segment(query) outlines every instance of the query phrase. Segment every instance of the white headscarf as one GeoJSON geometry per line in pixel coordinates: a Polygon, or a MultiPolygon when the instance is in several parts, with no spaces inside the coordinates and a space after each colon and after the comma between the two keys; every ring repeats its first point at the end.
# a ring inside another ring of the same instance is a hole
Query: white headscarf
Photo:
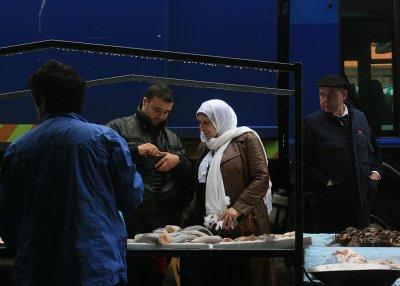
{"type": "MultiPolygon", "coordinates": [[[[218,221],[218,217],[227,210],[227,206],[230,205],[230,198],[226,196],[220,167],[222,157],[224,152],[232,139],[237,137],[245,133],[252,132],[261,140],[255,131],[247,127],[237,127],[237,117],[234,111],[228,104],[221,100],[214,99],[204,102],[197,111],[196,116],[200,113],[207,115],[217,132],[217,137],[208,139],[202,131],[200,135],[201,140],[206,143],[207,147],[211,150],[204,158],[200,164],[198,175],[199,182],[206,182],[206,216],[204,220],[204,225],[210,229],[216,223],[216,229],[222,228],[223,224],[223,220],[218,221]],[[208,174],[206,172],[209,167],[208,174]],[[214,156],[211,155],[214,151],[214,156]]],[[[265,153],[266,161],[267,158],[265,153]]]]}
{"type": "MultiPolygon", "coordinates": [[[[218,135],[220,135],[231,129],[236,128],[237,124],[237,117],[235,113],[231,107],[222,100],[210,100],[203,103],[197,111],[196,116],[200,113],[206,114],[213,125],[216,129],[218,135]]],[[[203,159],[199,167],[198,180],[203,183],[206,182],[207,172],[213,158],[212,154],[216,151],[209,148],[211,150],[203,159]]],[[[201,130],[200,134],[200,138],[202,142],[208,143],[210,139],[208,139],[201,130]]],[[[215,141],[217,138],[212,138],[211,142],[215,141]]]]}

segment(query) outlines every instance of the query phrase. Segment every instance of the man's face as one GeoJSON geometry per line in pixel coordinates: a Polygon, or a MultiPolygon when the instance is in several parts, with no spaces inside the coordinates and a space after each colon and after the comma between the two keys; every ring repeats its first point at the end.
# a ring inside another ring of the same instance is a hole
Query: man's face
{"type": "Polygon", "coordinates": [[[344,90],[332,87],[320,87],[319,90],[320,105],[322,110],[337,115],[342,115],[344,111],[344,102],[347,97],[347,90],[344,90]]]}
{"type": "Polygon", "coordinates": [[[173,103],[169,103],[165,102],[161,99],[156,96],[155,96],[150,100],[148,100],[147,97],[143,97],[143,102],[141,110],[151,121],[154,126],[156,126],[162,122],[166,120],[173,107],[173,103]]]}

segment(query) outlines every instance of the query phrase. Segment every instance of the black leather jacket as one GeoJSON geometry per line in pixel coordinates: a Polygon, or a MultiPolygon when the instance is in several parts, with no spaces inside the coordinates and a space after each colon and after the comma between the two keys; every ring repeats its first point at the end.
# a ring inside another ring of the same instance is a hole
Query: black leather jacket
{"type": "Polygon", "coordinates": [[[184,149],[177,135],[166,127],[165,121],[157,126],[153,126],[150,121],[140,110],[141,106],[139,106],[137,111],[134,115],[113,120],[105,125],[110,127],[118,132],[126,141],[130,149],[132,160],[136,165],[138,171],[142,176],[145,188],[143,202],[136,211],[143,213],[153,213],[157,212],[162,213],[167,210],[180,212],[191,197],[193,193],[191,185],[193,176],[193,165],[187,157],[184,149]],[[138,150],[138,146],[146,143],[151,143],[157,146],[159,150],[178,155],[180,159],[180,163],[173,169],[165,173],[154,171],[155,157],[139,155],[138,150]]]}

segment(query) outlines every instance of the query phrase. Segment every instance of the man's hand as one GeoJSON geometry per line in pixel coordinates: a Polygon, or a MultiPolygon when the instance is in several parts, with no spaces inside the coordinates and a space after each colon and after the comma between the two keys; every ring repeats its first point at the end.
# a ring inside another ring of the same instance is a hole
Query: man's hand
{"type": "Polygon", "coordinates": [[[144,143],[146,144],[139,145],[138,148],[139,155],[148,155],[155,156],[159,155],[160,152],[158,148],[154,145],[150,143],[144,143]]]}
{"type": "Polygon", "coordinates": [[[157,162],[155,166],[155,169],[158,171],[163,172],[167,172],[179,164],[180,160],[179,156],[168,152],[159,152],[158,155],[161,156],[165,156],[157,162]]]}
{"type": "Polygon", "coordinates": [[[372,172],[369,177],[371,180],[380,180],[380,178],[378,174],[374,172],[372,172]]]}

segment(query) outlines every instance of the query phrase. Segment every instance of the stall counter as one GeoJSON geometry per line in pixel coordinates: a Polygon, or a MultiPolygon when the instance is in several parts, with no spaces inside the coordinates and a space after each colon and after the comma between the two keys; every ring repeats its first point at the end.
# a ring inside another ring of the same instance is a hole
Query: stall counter
{"type": "MultiPolygon", "coordinates": [[[[312,238],[312,244],[306,247],[304,253],[304,269],[309,269],[315,266],[329,264],[333,264],[338,263],[336,258],[333,254],[335,251],[350,247],[331,247],[326,245],[333,241],[335,234],[303,234],[312,238]]],[[[377,260],[388,260],[392,262],[400,263],[400,248],[396,247],[351,247],[353,250],[362,256],[368,261],[377,260]]],[[[400,278],[392,285],[400,286],[400,278]]],[[[305,276],[303,281],[307,282],[310,280],[305,276]]],[[[320,283],[316,279],[315,282],[320,283]]]]}

